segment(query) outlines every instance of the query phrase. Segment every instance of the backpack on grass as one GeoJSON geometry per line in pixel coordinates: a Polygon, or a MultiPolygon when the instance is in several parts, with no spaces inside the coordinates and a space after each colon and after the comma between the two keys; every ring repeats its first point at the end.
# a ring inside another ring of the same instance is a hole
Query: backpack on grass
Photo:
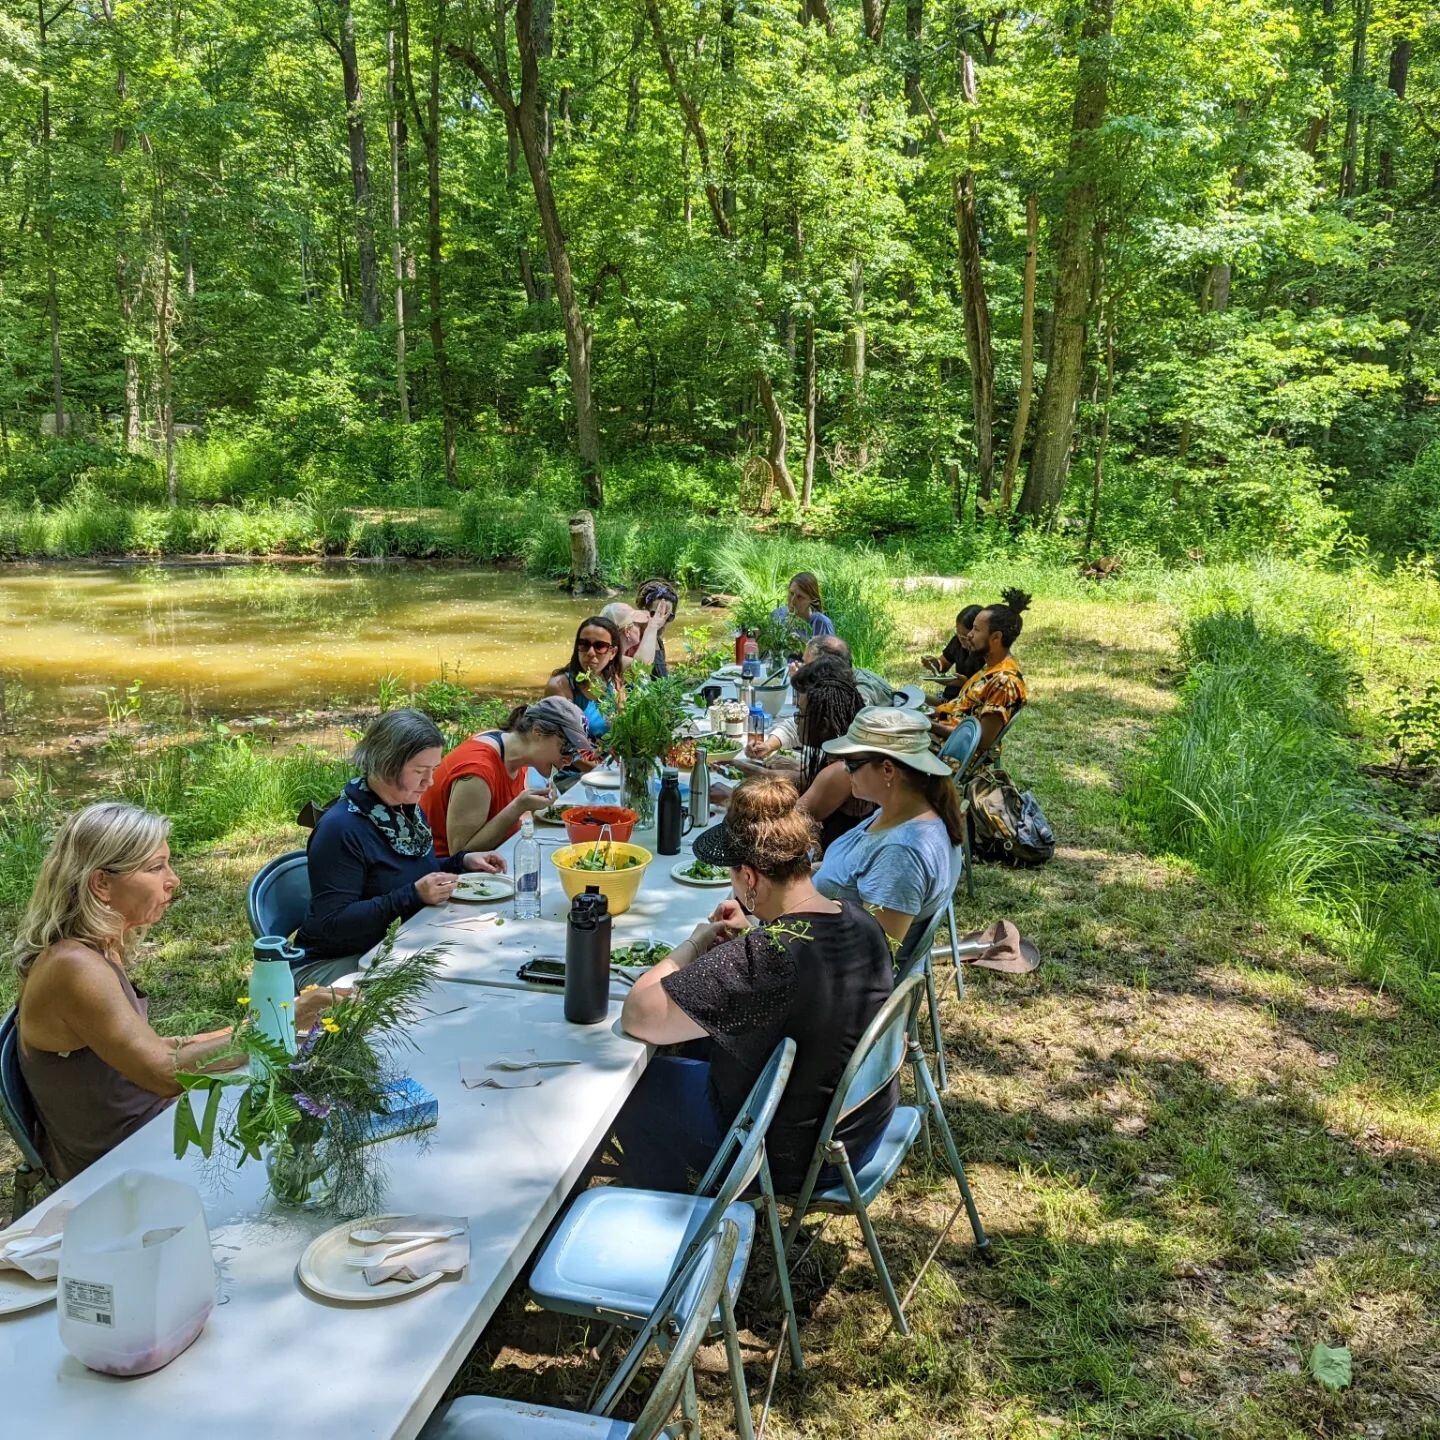
{"type": "Polygon", "coordinates": [[[976,774],[968,784],[969,814],[973,854],[977,859],[997,861],[1016,866],[1039,866],[1052,858],[1055,848],[1054,832],[1031,791],[1020,792],[1005,770],[997,766],[988,766],[976,774]]]}

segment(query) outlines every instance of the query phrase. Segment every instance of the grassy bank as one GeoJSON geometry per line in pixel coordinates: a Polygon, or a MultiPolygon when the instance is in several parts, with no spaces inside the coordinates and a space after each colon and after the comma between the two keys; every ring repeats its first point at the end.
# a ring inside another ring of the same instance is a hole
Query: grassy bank
{"type": "MultiPolygon", "coordinates": [[[[1038,871],[983,870],[966,926],[1006,913],[1039,943],[1047,964],[1025,980],[974,974],[962,1004],[942,973],[953,1077],[946,1099],[1000,1263],[977,1266],[957,1229],[913,1302],[914,1338],[894,1337],[853,1227],[833,1226],[798,1284],[809,1373],[783,1375],[768,1433],[784,1440],[1084,1440],[1104,1436],[1268,1440],[1355,1433],[1408,1439],[1432,1434],[1440,1374],[1440,1098],[1435,1071],[1440,1024],[1418,995],[1379,983],[1316,917],[1316,895],[1356,871],[1344,846],[1318,869],[1275,844],[1271,867],[1237,860],[1233,837],[1210,853],[1137,806],[1136,790],[1164,754],[1166,782],[1234,809],[1265,775],[1267,741],[1284,748],[1283,789],[1313,778],[1305,804],[1320,807],[1337,774],[1373,807],[1353,762],[1383,756],[1388,712],[1402,691],[1439,672],[1440,592],[1424,576],[1326,575],[1287,566],[1129,573],[1098,591],[1057,566],[998,558],[970,569],[978,599],[1016,582],[1037,594],[1018,648],[1034,702],[1006,748],[1009,768],[1040,797],[1062,842],[1054,862],[1038,871]],[[1316,1341],[1352,1349],[1356,1383],[1332,1394],[1305,1373],[1316,1341]],[[1257,717],[1244,755],[1225,750],[1227,688],[1257,717]],[[1249,787],[1223,788],[1236,754],[1249,787]],[[1338,651],[1363,681],[1340,686],[1338,651]]],[[[284,809],[307,784],[333,784],[347,740],[339,728],[294,762],[263,740],[207,739],[163,799],[184,813],[183,893],[141,958],[140,977],[168,1022],[234,1000],[247,951],[242,888],[261,862],[302,840],[284,809]]],[[[591,1378],[581,1328],[531,1311],[514,1297],[488,1329],[457,1386],[580,1405],[591,1378]]],[[[917,1166],[875,1205],[876,1226],[903,1287],[953,1203],[942,1177],[917,1166]]],[[[921,591],[888,596],[893,663],[932,645],[963,597],[921,591]]],[[[47,824],[35,803],[29,834],[0,840],[0,926],[8,923],[47,824]]],[[[707,1352],[702,1383],[707,1433],[730,1434],[720,1357],[707,1352]]],[[[138,741],[101,762],[122,789],[162,760],[138,741]]],[[[752,1386],[760,1390],[774,1315],[744,1311],[752,1386]]]]}

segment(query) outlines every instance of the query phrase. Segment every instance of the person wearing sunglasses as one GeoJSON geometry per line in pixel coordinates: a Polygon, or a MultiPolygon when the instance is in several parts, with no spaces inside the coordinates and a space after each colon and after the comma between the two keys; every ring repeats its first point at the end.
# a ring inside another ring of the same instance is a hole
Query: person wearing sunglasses
{"type": "Polygon", "coordinates": [[[582,711],[586,728],[591,740],[599,740],[608,728],[608,722],[601,710],[595,692],[597,685],[623,704],[623,639],[617,627],[603,616],[592,616],[582,621],[578,628],[569,661],[551,674],[545,688],[546,695],[568,699],[582,711]]]}
{"type": "Polygon", "coordinates": [[[479,732],[463,741],[446,755],[419,802],[432,829],[436,854],[442,858],[467,851],[492,849],[515,832],[524,813],[542,810],[557,798],[553,782],[537,788],[526,787],[527,771],[534,769],[550,783],[557,771],[570,767],[578,757],[589,752],[591,743],[581,711],[569,700],[550,696],[538,703],[516,707],[499,730],[479,732]]]}
{"type": "Polygon", "coordinates": [[[825,742],[821,750],[844,761],[853,798],[877,805],[877,812],[832,841],[813,880],[818,891],[832,899],[856,901],[870,910],[892,941],[902,941],[914,919],[931,916],[952,895],[956,881],[954,848],[961,843],[966,822],[948,766],[931,752],[928,720],[917,711],[871,706],[859,712],[843,737],[825,742]]]}

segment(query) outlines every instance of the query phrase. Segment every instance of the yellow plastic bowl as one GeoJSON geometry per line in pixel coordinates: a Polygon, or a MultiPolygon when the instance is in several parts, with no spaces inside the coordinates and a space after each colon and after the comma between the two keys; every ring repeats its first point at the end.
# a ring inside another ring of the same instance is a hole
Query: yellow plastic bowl
{"type": "Polygon", "coordinates": [[[623,863],[632,856],[637,863],[624,869],[598,871],[575,868],[574,862],[588,855],[597,843],[589,841],[557,848],[550,857],[559,874],[566,897],[572,900],[590,885],[595,885],[606,896],[610,915],[623,914],[633,903],[646,869],[653,857],[651,852],[637,845],[619,842],[600,842],[600,851],[610,863],[623,863]]]}

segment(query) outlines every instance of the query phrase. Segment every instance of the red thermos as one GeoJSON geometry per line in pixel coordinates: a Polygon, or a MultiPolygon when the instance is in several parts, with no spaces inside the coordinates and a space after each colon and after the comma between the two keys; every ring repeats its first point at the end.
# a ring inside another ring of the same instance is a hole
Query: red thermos
{"type": "Polygon", "coordinates": [[[736,665],[743,664],[745,657],[745,649],[748,637],[748,632],[742,628],[737,631],[735,638],[735,661],[736,665]]]}

